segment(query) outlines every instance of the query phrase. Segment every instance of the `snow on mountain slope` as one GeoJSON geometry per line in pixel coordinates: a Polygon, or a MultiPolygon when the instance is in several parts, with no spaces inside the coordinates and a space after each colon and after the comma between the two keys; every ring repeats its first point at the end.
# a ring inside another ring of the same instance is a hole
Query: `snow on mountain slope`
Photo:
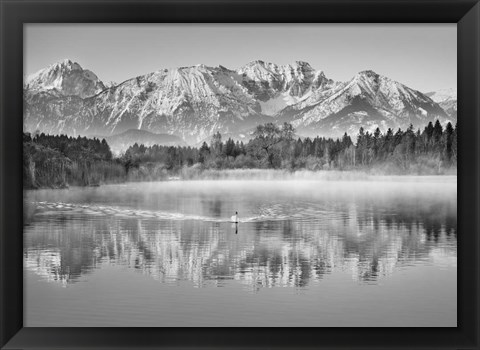
{"type": "Polygon", "coordinates": [[[289,106],[294,105],[303,100],[300,98],[295,96],[291,96],[288,92],[282,92],[284,93],[279,93],[275,96],[266,101],[259,101],[262,113],[269,116],[273,116],[282,110],[289,106]]]}
{"type": "Polygon", "coordinates": [[[128,80],[116,86],[104,90],[98,94],[82,101],[62,98],[55,99],[52,95],[37,98],[39,94],[35,94],[34,99],[26,98],[25,122],[27,129],[41,126],[49,132],[54,133],[62,132],[71,134],[80,133],[88,134],[95,133],[108,134],[119,133],[129,129],[142,129],[157,133],[165,133],[177,135],[191,143],[208,136],[219,130],[226,132],[243,126],[251,127],[263,121],[258,103],[243,84],[243,78],[237,73],[222,67],[213,68],[202,65],[161,70],[128,80]]]}
{"type": "Polygon", "coordinates": [[[253,98],[242,84],[242,80],[238,74],[221,67],[213,68],[201,65],[167,70],[163,70],[132,79],[99,95],[95,104],[102,114],[107,113],[105,125],[113,131],[118,132],[124,129],[133,127],[159,133],[175,134],[189,141],[194,141],[212,134],[218,129],[226,131],[235,126],[257,122],[260,117],[260,107],[257,101],[253,98]]]}
{"type": "Polygon", "coordinates": [[[426,93],[426,95],[430,97],[433,101],[438,102],[442,102],[448,100],[457,99],[457,89],[455,88],[447,88],[445,89],[439,89],[439,90],[426,93]]]}
{"type": "Polygon", "coordinates": [[[397,128],[404,128],[410,124],[421,127],[430,121],[439,118],[444,120],[448,117],[441,107],[428,97],[420,92],[409,88],[404,85],[371,71],[364,71],[359,73],[349,82],[334,86],[314,105],[309,106],[303,110],[299,110],[292,124],[299,129],[320,130],[325,134],[338,134],[338,132],[356,132],[361,125],[372,130],[378,127],[384,130],[388,127],[397,128]]]}
{"type": "Polygon", "coordinates": [[[202,65],[160,70],[107,87],[92,73],[81,68],[78,64],[66,60],[39,72],[27,79],[24,90],[24,129],[30,131],[39,130],[53,134],[64,133],[72,135],[113,135],[132,129],[146,130],[155,133],[175,135],[192,144],[208,139],[218,130],[225,135],[245,135],[259,124],[267,122],[292,122],[301,134],[337,136],[347,132],[356,133],[361,125],[368,129],[394,127],[406,128],[410,123],[420,126],[439,118],[456,120],[456,116],[448,116],[439,105],[423,94],[371,71],[361,72],[348,82],[336,82],[325,77],[324,72],[315,70],[306,62],[298,61],[290,65],[278,65],[255,60],[236,70],[202,65]]]}
{"type": "Polygon", "coordinates": [[[329,81],[322,72],[314,70],[307,62],[297,61],[291,65],[277,65],[273,63],[266,63],[263,61],[258,60],[249,63],[236,71],[244,77],[244,83],[258,100],[265,102],[272,98],[276,98],[282,92],[294,97],[303,97],[307,91],[317,89],[329,81]]]}
{"type": "Polygon", "coordinates": [[[447,113],[451,117],[456,119],[457,115],[457,88],[451,88],[447,89],[442,89],[435,91],[427,93],[425,94],[433,100],[439,104],[447,113]]]}
{"type": "Polygon", "coordinates": [[[236,71],[244,77],[243,83],[249,90],[259,101],[262,113],[266,115],[273,116],[285,108],[307,100],[313,96],[318,96],[324,89],[328,89],[334,82],[326,78],[324,72],[314,70],[307,62],[297,61],[293,64],[285,65],[278,65],[261,61],[252,61],[236,71]]]}
{"type": "Polygon", "coordinates": [[[25,83],[27,88],[31,91],[48,91],[53,94],[57,93],[64,96],[73,95],[83,98],[90,97],[106,88],[105,86],[94,73],[89,70],[84,70],[79,64],[68,59],[64,60],[39,71],[27,77],[25,83]]]}

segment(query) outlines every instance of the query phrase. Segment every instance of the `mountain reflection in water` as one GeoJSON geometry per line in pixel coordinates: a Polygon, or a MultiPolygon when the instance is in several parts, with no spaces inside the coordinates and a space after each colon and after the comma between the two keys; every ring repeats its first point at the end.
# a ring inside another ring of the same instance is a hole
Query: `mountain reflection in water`
{"type": "Polygon", "coordinates": [[[180,281],[190,281],[197,287],[222,286],[228,281],[238,282],[254,293],[264,287],[289,287],[306,288],[336,271],[346,271],[358,283],[376,284],[406,266],[427,265],[457,267],[457,224],[456,181],[439,185],[436,189],[427,183],[406,183],[381,189],[374,183],[348,186],[314,183],[285,189],[284,183],[278,186],[271,183],[247,190],[245,185],[236,187],[226,184],[175,184],[108,186],[98,189],[76,189],[68,191],[32,191],[25,194],[24,260],[26,269],[34,272],[46,280],[68,285],[87,280],[90,273],[107,265],[118,265],[141,272],[162,283],[174,285],[180,281]],[[232,225],[227,219],[236,209],[240,212],[241,223],[232,225]]]}

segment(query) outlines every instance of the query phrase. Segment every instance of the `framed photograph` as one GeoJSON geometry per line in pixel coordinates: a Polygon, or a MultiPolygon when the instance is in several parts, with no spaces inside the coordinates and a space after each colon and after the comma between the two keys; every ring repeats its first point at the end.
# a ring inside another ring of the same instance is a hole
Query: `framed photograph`
{"type": "Polygon", "coordinates": [[[1,7],[1,243],[1,349],[102,348],[406,348],[479,349],[479,155],[480,6],[477,1],[278,1],[241,2],[213,1],[0,1],[1,7]]]}

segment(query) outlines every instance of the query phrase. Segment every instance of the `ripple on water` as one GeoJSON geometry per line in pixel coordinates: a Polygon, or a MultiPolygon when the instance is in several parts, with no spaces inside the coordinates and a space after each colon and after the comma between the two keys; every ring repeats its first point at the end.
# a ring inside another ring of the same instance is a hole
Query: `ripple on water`
{"type": "MultiPolygon", "coordinates": [[[[112,216],[130,218],[143,218],[163,220],[176,220],[181,221],[186,220],[190,220],[210,222],[231,222],[230,218],[195,215],[181,213],[177,212],[159,211],[140,209],[125,208],[112,206],[99,206],[78,204],[66,203],[34,202],[30,203],[36,207],[35,212],[35,216],[63,215],[112,216]]],[[[327,213],[312,209],[296,208],[296,212],[292,212],[292,209],[279,204],[274,204],[260,208],[257,215],[246,217],[240,217],[239,222],[244,223],[252,222],[275,221],[279,221],[288,220],[293,218],[302,220],[303,219],[312,220],[327,213]],[[286,210],[291,212],[290,214],[283,214],[286,210]]]]}

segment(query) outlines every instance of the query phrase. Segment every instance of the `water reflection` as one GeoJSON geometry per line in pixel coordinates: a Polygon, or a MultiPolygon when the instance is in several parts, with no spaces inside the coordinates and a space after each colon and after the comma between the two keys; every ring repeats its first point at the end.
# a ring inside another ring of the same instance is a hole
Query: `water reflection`
{"type": "MultiPolygon", "coordinates": [[[[26,218],[24,259],[26,268],[48,280],[68,285],[88,278],[89,273],[106,265],[121,265],[148,275],[161,282],[174,285],[183,280],[192,281],[196,287],[215,286],[221,287],[228,281],[237,281],[253,292],[265,287],[308,287],[336,271],[349,273],[357,283],[377,283],[403,267],[421,264],[456,266],[457,246],[457,228],[456,201],[428,199],[413,201],[410,196],[393,201],[367,196],[346,200],[333,200],[328,196],[321,200],[313,201],[307,198],[255,200],[247,205],[252,208],[252,220],[237,225],[219,220],[202,220],[186,217],[180,220],[152,217],[143,209],[144,216],[120,216],[105,209],[102,215],[95,215],[95,210],[91,208],[70,213],[62,210],[38,212],[38,205],[28,201],[25,213],[26,218]]],[[[231,209],[229,202],[218,198],[208,198],[204,194],[195,197],[198,212],[204,216],[219,218],[231,209]]],[[[193,201],[191,195],[175,200],[174,206],[179,210],[184,209],[193,201]]],[[[134,202],[142,204],[137,198],[134,202]]]]}

